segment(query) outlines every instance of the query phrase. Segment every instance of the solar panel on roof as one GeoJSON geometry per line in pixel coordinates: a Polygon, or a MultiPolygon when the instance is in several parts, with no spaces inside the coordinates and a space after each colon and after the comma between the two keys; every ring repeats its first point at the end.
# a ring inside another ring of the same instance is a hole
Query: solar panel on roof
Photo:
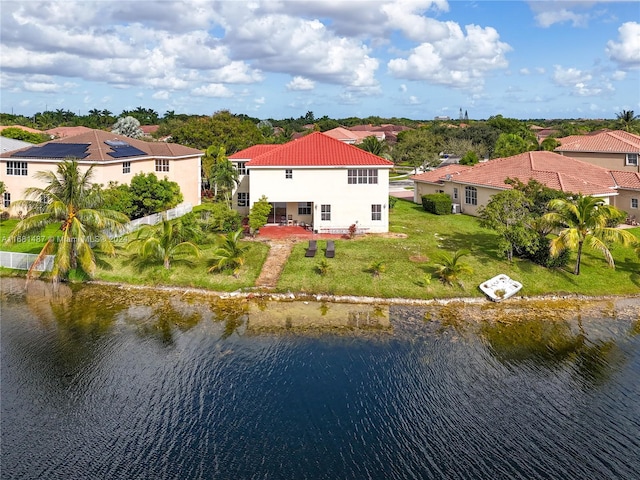
{"type": "Polygon", "coordinates": [[[115,139],[117,140],[108,140],[104,142],[106,144],[112,147],[118,148],[123,147],[128,147],[131,145],[130,144],[124,141],[115,139]]]}
{"type": "Polygon", "coordinates": [[[50,158],[63,159],[69,157],[74,157],[80,159],[86,158],[89,154],[87,150],[90,144],[62,143],[50,143],[39,147],[33,147],[21,152],[17,152],[11,155],[13,157],[40,158],[50,158]]]}
{"type": "Polygon", "coordinates": [[[123,147],[113,148],[113,151],[107,154],[113,158],[122,158],[127,157],[142,156],[147,155],[147,153],[135,147],[130,146],[123,147]]]}

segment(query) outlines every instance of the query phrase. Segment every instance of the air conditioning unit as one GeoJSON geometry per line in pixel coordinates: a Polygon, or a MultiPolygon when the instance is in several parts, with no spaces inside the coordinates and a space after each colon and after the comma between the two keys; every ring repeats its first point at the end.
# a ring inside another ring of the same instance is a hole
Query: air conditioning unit
{"type": "Polygon", "coordinates": [[[453,214],[457,214],[461,212],[460,204],[454,204],[456,203],[452,204],[452,212],[453,214]]]}

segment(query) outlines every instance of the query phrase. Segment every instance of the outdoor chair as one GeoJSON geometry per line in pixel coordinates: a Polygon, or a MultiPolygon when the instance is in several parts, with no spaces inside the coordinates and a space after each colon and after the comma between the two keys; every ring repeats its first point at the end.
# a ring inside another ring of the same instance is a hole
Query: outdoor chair
{"type": "Polygon", "coordinates": [[[325,252],[325,256],[328,258],[334,258],[335,254],[335,244],[333,240],[328,240],[327,242],[327,246],[325,252]]]}
{"type": "Polygon", "coordinates": [[[317,249],[317,241],[315,240],[309,240],[309,245],[306,251],[305,256],[306,257],[314,257],[316,253],[317,249]]]}

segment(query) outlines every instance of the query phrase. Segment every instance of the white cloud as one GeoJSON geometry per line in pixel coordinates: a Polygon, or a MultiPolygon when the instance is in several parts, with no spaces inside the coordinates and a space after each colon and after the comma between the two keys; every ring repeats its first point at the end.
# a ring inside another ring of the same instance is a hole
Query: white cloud
{"type": "Polygon", "coordinates": [[[160,90],[156,92],[152,95],[153,100],[154,99],[163,100],[168,100],[170,96],[169,92],[165,90],[160,90]]]}
{"type": "Polygon", "coordinates": [[[228,88],[223,85],[219,84],[209,84],[194,89],[191,91],[192,95],[198,96],[209,97],[227,98],[233,96],[233,94],[228,88]]]}
{"type": "Polygon", "coordinates": [[[527,68],[524,68],[520,69],[519,73],[523,75],[530,75],[531,73],[529,69],[527,68]]]}
{"type": "Polygon", "coordinates": [[[296,76],[285,86],[289,90],[296,91],[300,91],[313,90],[315,87],[315,82],[309,79],[305,78],[301,76],[296,76]]]}
{"type": "Polygon", "coordinates": [[[55,93],[61,90],[61,86],[53,82],[43,82],[29,81],[25,81],[23,84],[25,90],[30,92],[49,93],[55,93]]]}
{"type": "Polygon", "coordinates": [[[460,28],[451,28],[449,36],[436,42],[424,43],[413,49],[408,57],[392,59],[388,63],[389,72],[396,77],[413,80],[422,80],[432,83],[462,88],[477,89],[482,87],[485,75],[493,69],[506,68],[508,64],[504,55],[512,49],[509,45],[499,40],[499,35],[496,30],[490,27],[483,28],[475,25],[468,25],[464,34],[460,28]]]}
{"type": "Polygon", "coordinates": [[[619,42],[609,41],[605,50],[611,59],[619,63],[622,68],[640,68],[640,23],[634,22],[626,22],[620,26],[618,30],[619,34],[619,42]]]}
{"type": "Polygon", "coordinates": [[[553,81],[559,86],[569,88],[573,95],[584,97],[587,96],[596,96],[613,92],[614,88],[610,81],[605,78],[595,79],[591,73],[582,71],[575,68],[564,68],[556,64],[554,67],[553,81]]]}

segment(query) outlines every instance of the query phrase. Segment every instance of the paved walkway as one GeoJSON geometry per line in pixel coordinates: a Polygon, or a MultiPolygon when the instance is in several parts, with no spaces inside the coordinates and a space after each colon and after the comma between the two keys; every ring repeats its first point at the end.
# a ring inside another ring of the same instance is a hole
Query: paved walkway
{"type": "Polygon", "coordinates": [[[294,241],[278,240],[268,240],[268,244],[270,248],[267,258],[264,263],[261,272],[256,281],[255,285],[260,288],[274,288],[276,285],[285,264],[290,254],[295,243],[294,241]]]}

